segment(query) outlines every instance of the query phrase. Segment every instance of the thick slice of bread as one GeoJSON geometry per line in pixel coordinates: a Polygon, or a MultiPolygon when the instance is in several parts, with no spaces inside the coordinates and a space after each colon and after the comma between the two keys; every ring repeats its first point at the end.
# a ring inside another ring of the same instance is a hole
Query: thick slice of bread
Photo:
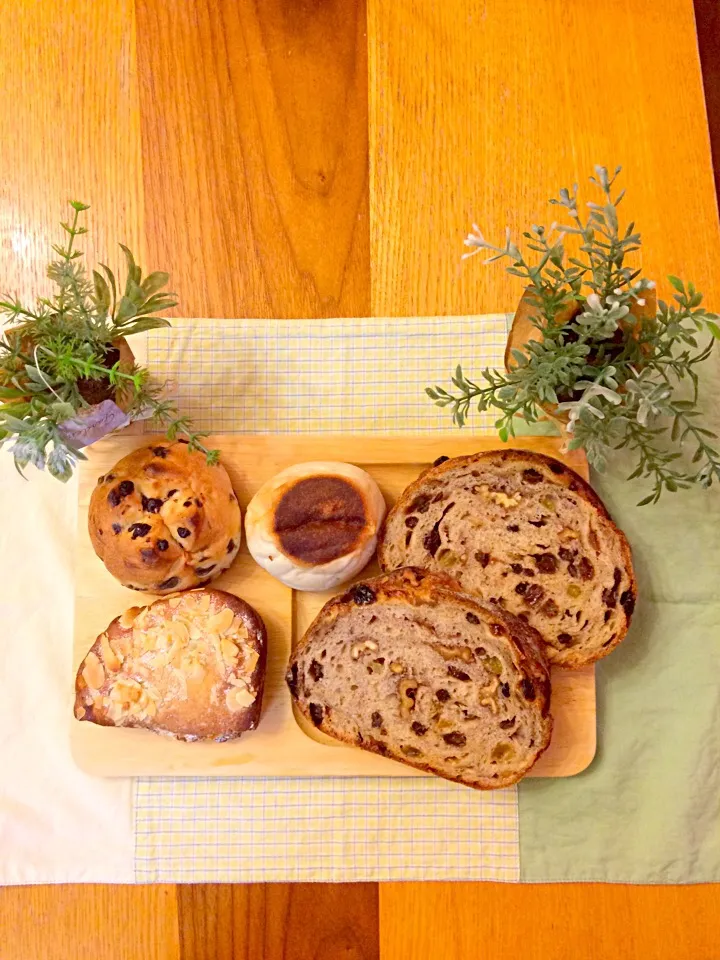
{"type": "Polygon", "coordinates": [[[216,589],[202,589],[157,600],[145,608],[132,607],[113,620],[95,642],[76,672],[75,718],[104,726],[139,727],[186,741],[209,740],[226,741],[256,727],[260,716],[266,661],[266,631],[262,620],[253,608],[234,595],[216,589]]]}
{"type": "Polygon", "coordinates": [[[604,657],[625,637],[635,603],[636,587],[629,545],[623,533],[613,523],[600,499],[586,482],[560,461],[538,454],[511,448],[438,462],[405,491],[387,517],[377,554],[383,571],[410,565],[450,574],[468,591],[525,619],[542,634],[548,661],[567,667],[580,667],[604,657]]]}
{"type": "Polygon", "coordinates": [[[490,789],[512,785],[526,773],[549,744],[553,724],[549,712],[549,675],[538,646],[540,639],[528,625],[461,592],[453,579],[409,568],[354,585],[347,593],[328,602],[294,651],[288,668],[287,682],[296,705],[309,720],[332,737],[472,787],[490,789]]]}

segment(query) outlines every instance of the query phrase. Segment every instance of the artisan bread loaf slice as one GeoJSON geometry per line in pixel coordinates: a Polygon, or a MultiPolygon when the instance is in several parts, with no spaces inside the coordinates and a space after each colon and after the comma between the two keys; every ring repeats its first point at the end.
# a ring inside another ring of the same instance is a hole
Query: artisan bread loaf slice
{"type": "Polygon", "coordinates": [[[349,591],[326,604],[292,655],[287,675],[288,686],[299,709],[313,724],[334,738],[481,790],[504,787],[522,778],[549,744],[553,724],[549,712],[549,675],[538,646],[539,638],[525,623],[460,592],[454,580],[419,570],[406,569],[354,585],[349,591]]]}
{"type": "Polygon", "coordinates": [[[525,619],[542,634],[549,663],[577,668],[602,658],[624,639],[635,604],[636,585],[628,542],[590,486],[572,470],[553,458],[524,450],[491,451],[436,463],[405,491],[387,517],[377,554],[383,571],[411,565],[452,575],[466,590],[525,619]]]}

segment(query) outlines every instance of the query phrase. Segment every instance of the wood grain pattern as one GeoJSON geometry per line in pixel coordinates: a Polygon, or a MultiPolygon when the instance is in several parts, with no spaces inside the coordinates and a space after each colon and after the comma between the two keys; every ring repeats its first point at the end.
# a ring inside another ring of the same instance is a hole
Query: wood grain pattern
{"type": "Polygon", "coordinates": [[[399,884],[381,884],[380,897],[380,948],[381,958],[423,960],[467,960],[471,958],[499,957],[545,960],[714,960],[720,955],[717,939],[717,886],[675,887],[640,887],[596,884],[514,885],[457,883],[399,884]]]}
{"type": "MultiPolygon", "coordinates": [[[[625,206],[643,232],[643,268],[658,279],[660,295],[668,295],[664,277],[671,272],[695,281],[715,310],[720,300],[719,231],[691,0],[605,0],[567,4],[564,0],[446,1],[431,5],[418,0],[368,0],[372,310],[375,315],[510,311],[517,303],[518,286],[497,264],[484,267],[476,260],[459,266],[462,240],[474,219],[489,238],[501,238],[507,224],[517,238],[526,224],[554,220],[546,201],[560,186],[584,179],[595,163],[624,164],[625,206]]],[[[489,956],[636,958],[712,957],[718,948],[708,941],[712,898],[699,890],[639,890],[577,886],[518,888],[381,884],[381,955],[435,958],[440,949],[449,957],[477,956],[481,943],[489,956]],[[521,916],[523,923],[507,923],[505,918],[521,916]]]]}
{"type": "Polygon", "coordinates": [[[296,884],[298,885],[196,885],[178,888],[181,960],[315,960],[379,960],[377,884],[296,884]]]}
{"type": "Polygon", "coordinates": [[[658,280],[661,295],[668,295],[667,273],[693,280],[711,302],[720,300],[719,232],[691,0],[568,2],[564,0],[448,0],[430,5],[422,0],[368,0],[372,287],[372,312],[377,315],[480,313],[515,309],[519,284],[498,263],[484,267],[478,258],[461,266],[462,241],[475,220],[489,239],[501,242],[507,225],[517,240],[529,223],[551,223],[558,213],[546,203],[563,186],[579,180],[587,200],[587,179],[595,164],[624,165],[625,215],[633,217],[643,236],[643,269],[658,280]],[[584,54],[596,50],[591,69],[584,54]]]}
{"type": "Polygon", "coordinates": [[[164,4],[155,0],[137,0],[139,67],[147,233],[150,253],[170,270],[179,299],[181,316],[311,317],[367,315],[369,308],[369,240],[367,206],[367,69],[364,0],[299,0],[253,0],[164,4]]]}
{"type": "MultiPolygon", "coordinates": [[[[298,641],[326,601],[340,591],[294,593],[255,564],[244,543],[234,564],[213,585],[242,597],[258,611],[268,630],[268,660],[261,721],[257,730],[231,743],[181,743],[140,730],[107,728],[70,719],[72,756],[83,771],[100,776],[373,776],[416,777],[428,774],[369,752],[343,745],[325,735],[294,711],[284,680],[292,643],[298,641]]],[[[477,437],[468,432],[445,435],[435,434],[424,437],[366,437],[360,449],[356,437],[323,435],[271,436],[219,435],[208,442],[220,450],[243,512],[263,482],[294,463],[335,459],[353,462],[370,472],[390,506],[423,469],[441,455],[464,455],[498,446],[493,436],[477,437]]],[[[109,621],[129,607],[154,601],[155,596],[132,592],[113,579],[96,556],[87,534],[87,509],[98,476],[108,473],[117,461],[151,439],[120,436],[93,445],[80,472],[78,526],[75,561],[76,582],[74,663],[77,667],[109,621]]],[[[594,758],[596,745],[595,670],[593,666],[578,670],[553,669],[552,712],[555,722],[551,745],[528,776],[572,776],[584,770],[594,758]]],[[[519,438],[515,445],[559,457],[587,479],[587,461],[581,452],[560,453],[561,440],[549,437],[519,438]]],[[[362,576],[379,572],[373,565],[362,576]]]]}
{"type": "MultiPolygon", "coordinates": [[[[441,3],[370,0],[366,41],[364,8],[351,0],[66,0],[6,0],[0,20],[0,82],[5,108],[0,116],[0,246],[3,258],[2,285],[27,296],[41,289],[49,237],[69,195],[93,202],[94,250],[114,261],[114,244],[123,238],[154,268],[169,266],[186,315],[292,315],[477,312],[514,307],[518,290],[499,267],[458,266],[462,239],[474,218],[492,235],[549,214],[544,201],[562,181],[582,178],[592,162],[623,163],[633,212],[646,238],[645,265],[660,278],[672,271],[695,280],[717,310],[719,297],[718,229],[691,0],[601,0],[569,4],[556,0],[445,0],[441,3]],[[341,140],[356,163],[320,232],[311,214],[330,205],[310,173],[305,193],[294,170],[328,170],[341,140]],[[357,185],[366,175],[364,57],[369,47],[372,260],[372,299],[367,197],[357,185]],[[328,104],[336,126],[310,123],[328,104]]],[[[709,960],[719,955],[712,928],[717,914],[717,887],[635,888],[576,885],[529,887],[407,884],[381,888],[382,958],[521,956],[534,960],[580,957],[590,960],[709,960]]],[[[372,941],[377,916],[368,887],[289,887],[241,888],[232,901],[221,886],[214,902],[179,891],[182,939],[178,939],[175,899],[164,888],[52,887],[0,889],[0,958],[155,960],[237,954],[248,940],[247,912],[266,916],[266,960],[353,956],[343,949],[310,952],[341,912],[372,941]],[[289,934],[283,902],[297,893],[296,936],[289,934]]]]}
{"type": "Polygon", "coordinates": [[[93,205],[84,220],[91,233],[81,240],[91,259],[98,258],[114,266],[121,262],[118,240],[126,243],[144,260],[142,217],[142,186],[139,129],[140,121],[136,79],[135,21],[133,0],[72,0],[61,9],[46,1],[33,3],[15,2],[4,4],[0,21],[0,43],[5,54],[0,58],[0,87],[4,104],[0,117],[0,249],[3,255],[0,289],[30,300],[50,290],[45,274],[52,243],[62,238],[59,221],[67,218],[67,200],[78,199],[93,205]]]}
{"type": "Polygon", "coordinates": [[[77,886],[0,887],[0,960],[74,960],[85,957],[101,960],[129,960],[136,957],[145,960],[185,960],[180,948],[178,933],[178,912],[174,885],[143,886],[77,885],[77,886]]]}
{"type": "Polygon", "coordinates": [[[694,8],[697,27],[698,44],[706,105],[711,151],[713,162],[717,205],[720,212],[720,55],[720,4],[715,0],[694,0],[694,8]]]}

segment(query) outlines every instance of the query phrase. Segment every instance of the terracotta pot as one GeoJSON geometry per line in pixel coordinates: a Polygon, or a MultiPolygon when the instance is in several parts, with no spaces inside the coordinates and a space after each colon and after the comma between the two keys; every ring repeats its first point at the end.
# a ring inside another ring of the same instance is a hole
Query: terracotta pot
{"type": "MultiPolygon", "coordinates": [[[[90,404],[95,405],[107,399],[114,399],[118,406],[125,411],[129,408],[132,398],[132,391],[125,388],[115,390],[102,381],[82,379],[77,382],[80,395],[90,404]]],[[[119,360],[121,369],[127,372],[131,371],[135,362],[134,356],[125,338],[121,337],[112,342],[112,349],[108,355],[108,365],[112,366],[119,360]]],[[[21,352],[31,357],[35,348],[32,340],[24,331],[23,325],[5,331],[5,337],[11,345],[19,340],[21,352]]],[[[24,370],[22,363],[18,362],[16,369],[16,375],[21,374],[24,370]]],[[[0,385],[9,385],[11,379],[5,378],[0,378],[0,385]],[[3,379],[7,382],[2,383],[3,379]]],[[[21,399],[27,402],[31,397],[27,395],[21,399]]]]}
{"type": "MultiPolygon", "coordinates": [[[[119,387],[115,390],[106,382],[97,380],[81,379],[78,383],[78,390],[85,401],[91,405],[96,405],[111,398],[126,413],[132,402],[133,390],[127,387],[119,387]]],[[[112,341],[112,347],[107,356],[107,364],[110,368],[120,361],[120,369],[124,372],[130,372],[134,366],[135,358],[125,338],[122,337],[112,341]]]]}
{"type": "MultiPolygon", "coordinates": [[[[516,350],[523,351],[524,346],[531,340],[542,340],[542,331],[533,324],[531,318],[538,316],[540,312],[538,307],[533,301],[530,291],[526,290],[515,313],[507,341],[504,358],[505,368],[509,373],[516,365],[511,351],[516,350]]],[[[649,323],[655,318],[657,311],[657,301],[655,289],[644,291],[645,304],[641,306],[634,302],[628,315],[619,324],[624,333],[637,337],[642,326],[649,323]]],[[[554,322],[558,325],[563,325],[583,311],[583,305],[575,300],[559,311],[554,322]]],[[[570,419],[567,413],[558,413],[556,404],[545,404],[541,407],[551,418],[565,424],[570,419]]]]}

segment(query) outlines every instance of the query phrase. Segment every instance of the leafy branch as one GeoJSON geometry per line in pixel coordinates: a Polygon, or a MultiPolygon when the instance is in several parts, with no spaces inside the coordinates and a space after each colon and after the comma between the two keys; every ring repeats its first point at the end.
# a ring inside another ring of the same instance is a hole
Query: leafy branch
{"type": "Polygon", "coordinates": [[[153,383],[147,370],[134,364],[131,368],[119,358],[118,342],[136,333],[170,325],[168,320],[155,314],[177,304],[174,295],[164,292],[169,274],[158,270],[144,277],[130,250],[121,244],[128,272],[122,286],[105,263],[89,277],[76,240],[88,231],[79,222],[88,205],[71,200],[72,218],[61,225],[65,235],[64,243],[52,245],[57,258],[49,264],[47,273],[57,290],[51,298],[40,298],[32,308],[9,296],[0,301],[0,315],[7,323],[0,339],[0,447],[8,443],[17,468],[22,471],[29,463],[66,482],[83,453],[65,438],[62,425],[79,417],[101,397],[118,400],[132,418],[150,413],[156,422],[166,427],[169,436],[186,435],[190,448],[204,452],[209,462],[217,462],[217,451],[207,449],[201,441],[205,434],[193,432],[189,418],[180,416],[172,402],[161,399],[162,386],[153,383]]]}
{"type": "Polygon", "coordinates": [[[531,260],[512,240],[508,230],[502,247],[488,242],[475,224],[465,243],[470,249],[465,258],[488,252],[485,263],[508,259],[507,272],[522,279],[531,309],[527,318],[541,336],[511,350],[512,362],[505,371],[483,370],[481,384],[467,377],[459,364],[452,379],[453,391],[437,385],[425,389],[437,406],[450,408],[454,424],[463,427],[473,407],[482,412],[495,407],[501,414],[495,425],[503,442],[513,436],[516,416],[530,422],[555,416],[567,424],[568,448],[583,448],[595,469],[604,470],[613,450],[628,448],[638,461],[630,477],[650,480],[653,490],[641,503],[657,502],[662,493],[720,482],[720,461],[714,432],[700,423],[700,372],[720,336],[720,317],[702,308],[702,294],[673,275],[667,279],[675,291],[671,303],[660,301],[655,309],[655,285],[627,260],[640,249],[641,238],[632,222],[624,229],[619,225],[618,208],[625,194],[615,189],[619,166],[611,176],[605,167],[597,167],[590,181],[602,194],[602,203],[589,203],[586,219],[579,212],[578,185],[563,189],[549,202],[560,208],[569,222],[533,226],[523,234],[527,249],[536,256],[531,260]],[[566,237],[574,238],[575,253],[566,250],[566,237]]]}

